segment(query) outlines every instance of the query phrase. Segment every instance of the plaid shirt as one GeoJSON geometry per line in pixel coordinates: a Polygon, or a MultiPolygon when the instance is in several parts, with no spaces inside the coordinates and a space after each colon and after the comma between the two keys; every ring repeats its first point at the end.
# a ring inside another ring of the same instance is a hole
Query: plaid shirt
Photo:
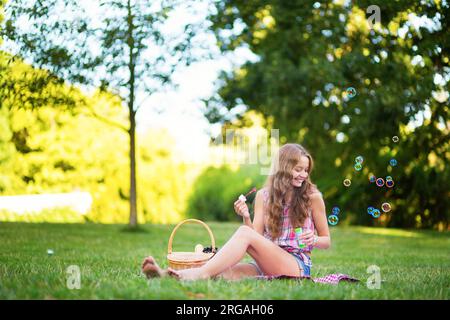
{"type": "MultiPolygon", "coordinates": [[[[290,205],[286,205],[283,207],[282,224],[282,231],[280,236],[276,239],[272,239],[266,222],[264,228],[264,237],[270,240],[288,252],[300,256],[305,263],[310,262],[311,264],[310,257],[305,254],[305,252],[309,253],[313,250],[313,246],[308,246],[304,248],[299,248],[298,240],[296,236],[295,231],[290,221],[289,210],[290,205]]],[[[304,222],[303,230],[308,229],[314,232],[314,224],[312,218],[312,213],[310,209],[308,216],[304,222]]],[[[266,187],[263,190],[264,207],[268,204],[269,198],[269,193],[266,187]]],[[[267,209],[265,212],[265,221],[267,221],[268,217],[267,209]]]]}

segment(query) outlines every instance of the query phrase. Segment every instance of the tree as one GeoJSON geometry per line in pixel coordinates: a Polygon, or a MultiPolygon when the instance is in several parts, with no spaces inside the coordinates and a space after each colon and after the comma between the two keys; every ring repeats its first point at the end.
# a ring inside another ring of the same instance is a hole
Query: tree
{"type": "MultiPolygon", "coordinates": [[[[120,96],[128,110],[129,128],[123,128],[129,136],[130,182],[129,202],[130,206],[130,227],[137,227],[136,144],[135,137],[136,115],[145,98],[171,84],[171,76],[180,64],[190,64],[194,59],[191,50],[201,48],[195,41],[196,31],[203,26],[199,24],[172,21],[171,13],[182,6],[188,11],[192,2],[159,1],[151,2],[140,0],[131,1],[105,0],[96,4],[89,1],[83,2],[72,0],[50,0],[46,1],[10,0],[5,8],[6,12],[2,36],[7,42],[7,48],[23,57],[35,67],[49,71],[52,77],[88,88],[97,88],[110,91],[120,96]],[[176,23],[182,32],[167,32],[168,23],[176,23]],[[142,101],[136,101],[140,93],[142,101]],[[29,22],[24,26],[23,21],[29,22]]],[[[102,117],[93,110],[94,115],[102,117]]]]}
{"type": "MultiPolygon", "coordinates": [[[[20,99],[11,99],[11,95],[4,94],[5,88],[0,87],[0,96],[4,106],[0,110],[0,195],[32,194],[70,192],[82,190],[91,194],[94,202],[88,213],[84,216],[66,208],[58,208],[41,212],[37,215],[22,215],[0,210],[0,221],[18,221],[77,222],[90,221],[98,223],[126,223],[129,219],[127,187],[122,184],[127,178],[128,172],[123,169],[128,164],[128,135],[123,130],[111,126],[112,121],[126,127],[128,116],[118,96],[105,92],[96,91],[90,96],[85,96],[71,87],[59,86],[54,87],[49,84],[45,91],[41,92],[38,96],[46,96],[45,92],[59,92],[68,99],[77,100],[82,96],[84,103],[73,109],[60,103],[59,107],[43,104],[36,108],[22,108],[20,99]],[[92,109],[109,121],[105,121],[92,116],[92,109]]],[[[193,175],[188,173],[187,166],[176,162],[179,156],[174,147],[174,142],[167,131],[160,129],[151,129],[138,133],[136,160],[141,173],[136,177],[139,188],[146,191],[137,194],[138,208],[138,221],[156,223],[173,223],[179,221],[184,216],[186,200],[192,189],[193,175]]],[[[8,56],[0,54],[0,69],[4,70],[10,83],[21,82],[23,74],[27,74],[29,78],[39,78],[39,74],[45,73],[19,61],[7,65],[8,56]]],[[[28,96],[27,87],[21,87],[23,96],[28,96]]]]}
{"type": "Polygon", "coordinates": [[[383,217],[382,224],[397,227],[425,227],[448,228],[449,212],[448,182],[450,178],[450,170],[448,166],[450,140],[448,99],[450,74],[449,61],[450,57],[449,28],[450,5],[444,2],[399,1],[395,2],[367,1],[338,2],[296,1],[224,0],[216,3],[216,12],[211,17],[220,48],[225,52],[245,45],[260,58],[256,61],[248,62],[238,69],[222,75],[224,83],[219,92],[221,100],[219,104],[210,104],[209,115],[217,116],[224,107],[231,111],[242,102],[251,110],[255,110],[274,120],[273,127],[280,129],[283,141],[298,141],[312,150],[319,170],[314,174],[331,204],[344,204],[348,213],[353,212],[353,222],[379,224],[379,220],[374,220],[364,212],[369,205],[381,206],[382,201],[391,201],[396,212],[383,217]],[[369,184],[367,178],[372,173],[380,177],[393,174],[396,184],[394,189],[381,189],[369,184]],[[370,26],[365,12],[369,5],[378,5],[381,10],[381,21],[370,26]],[[355,156],[364,155],[364,169],[357,173],[353,167],[355,156]],[[415,16],[427,19],[427,26],[415,27],[411,21],[415,16]],[[347,176],[353,179],[351,188],[342,187],[342,182],[347,176]],[[357,96],[350,98],[346,92],[347,87],[355,87],[357,96]],[[398,167],[389,166],[389,160],[394,157],[398,160],[398,167]],[[390,139],[397,135],[401,140],[396,144],[390,139]]]}

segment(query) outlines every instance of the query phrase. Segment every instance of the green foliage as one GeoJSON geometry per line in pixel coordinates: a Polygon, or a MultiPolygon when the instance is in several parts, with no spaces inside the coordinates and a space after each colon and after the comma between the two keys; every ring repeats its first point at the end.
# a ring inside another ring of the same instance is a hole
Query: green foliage
{"type": "MultiPolygon", "coordinates": [[[[227,221],[236,221],[243,220],[234,212],[233,205],[234,201],[236,201],[240,194],[246,194],[254,185],[258,190],[264,185],[266,176],[261,175],[259,166],[244,165],[234,169],[229,166],[213,167],[206,168],[194,183],[192,193],[188,203],[187,212],[188,216],[204,220],[227,221]]],[[[255,193],[248,197],[248,204],[251,208],[255,193]]],[[[252,208],[249,209],[252,213],[252,208]]]]}
{"type": "MultiPolygon", "coordinates": [[[[12,136],[12,132],[9,127],[9,124],[6,117],[7,111],[0,108],[0,165],[4,164],[12,160],[12,155],[14,151],[14,147],[11,141],[12,136]]],[[[1,186],[1,181],[0,184],[1,186]]]]}
{"type": "Polygon", "coordinates": [[[450,143],[448,94],[450,77],[449,26],[450,7],[448,3],[407,1],[387,2],[349,1],[250,1],[229,0],[216,2],[216,12],[211,17],[220,48],[225,52],[246,45],[258,58],[229,73],[222,74],[224,84],[220,90],[221,105],[211,104],[208,114],[216,114],[223,105],[231,111],[241,103],[273,120],[273,128],[280,129],[281,142],[299,142],[309,149],[315,159],[316,169],[313,177],[329,203],[341,205],[351,222],[361,224],[380,224],[395,227],[410,227],[447,229],[450,218],[450,199],[448,195],[448,182],[450,178],[449,155],[450,143]],[[386,201],[390,202],[394,209],[384,220],[372,220],[365,212],[368,206],[379,206],[386,201]],[[393,176],[395,183],[393,190],[375,188],[367,182],[370,172],[379,177],[393,176]],[[375,24],[371,30],[366,18],[365,9],[372,4],[378,4],[381,10],[381,23],[375,24]],[[408,20],[409,13],[427,17],[434,21],[429,28],[421,27],[418,32],[408,20]],[[363,171],[357,172],[353,169],[354,158],[361,154],[365,159],[363,171]],[[344,91],[353,86],[358,94],[352,99],[344,91]],[[346,178],[352,178],[352,186],[346,190],[341,183],[346,178]],[[393,156],[398,160],[398,166],[392,169],[388,163],[393,156]],[[398,143],[391,142],[394,135],[401,139],[398,143]]]}
{"type": "Polygon", "coordinates": [[[140,194],[138,195],[139,205],[143,212],[143,217],[142,221],[150,221],[160,223],[172,223],[180,221],[185,216],[185,212],[187,199],[191,191],[193,180],[189,176],[189,169],[185,164],[175,161],[177,155],[171,147],[175,144],[171,136],[163,130],[150,130],[140,137],[139,142],[138,182],[141,188],[140,194]]]}

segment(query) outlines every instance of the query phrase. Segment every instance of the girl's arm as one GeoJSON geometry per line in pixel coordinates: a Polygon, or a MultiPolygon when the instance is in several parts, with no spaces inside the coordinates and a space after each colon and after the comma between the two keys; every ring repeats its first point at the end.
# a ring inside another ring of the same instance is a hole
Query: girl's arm
{"type": "Polygon", "coordinates": [[[264,229],[264,207],[262,190],[259,190],[256,194],[255,198],[254,213],[253,225],[253,229],[262,235],[263,235],[264,229]]]}
{"type": "Polygon", "coordinates": [[[244,225],[246,225],[255,230],[259,233],[263,235],[264,227],[264,222],[263,199],[263,195],[259,190],[256,194],[255,199],[254,211],[255,211],[254,215],[253,224],[250,216],[248,207],[246,203],[239,199],[234,203],[234,208],[237,214],[242,216],[244,225]]]}
{"type": "Polygon", "coordinates": [[[244,215],[243,220],[243,224],[248,226],[252,228],[253,230],[253,225],[250,217],[245,217],[244,215]]]}
{"type": "Polygon", "coordinates": [[[326,249],[330,247],[331,243],[330,235],[328,225],[326,214],[325,205],[321,193],[313,193],[310,197],[311,202],[313,219],[317,233],[317,237],[315,240],[316,242],[312,244],[315,248],[326,249]]]}

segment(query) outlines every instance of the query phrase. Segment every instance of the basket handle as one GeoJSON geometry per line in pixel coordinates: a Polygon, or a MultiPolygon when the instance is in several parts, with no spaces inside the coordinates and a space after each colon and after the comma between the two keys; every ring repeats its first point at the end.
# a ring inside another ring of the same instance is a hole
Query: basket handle
{"type": "Polygon", "coordinates": [[[182,225],[186,223],[196,223],[200,224],[205,227],[209,234],[211,241],[212,248],[212,252],[215,252],[215,242],[213,234],[211,230],[208,226],[208,225],[201,221],[196,219],[187,219],[185,220],[180,222],[173,230],[170,236],[168,246],[168,254],[172,254],[172,245],[173,239],[178,228],[182,225]]]}

